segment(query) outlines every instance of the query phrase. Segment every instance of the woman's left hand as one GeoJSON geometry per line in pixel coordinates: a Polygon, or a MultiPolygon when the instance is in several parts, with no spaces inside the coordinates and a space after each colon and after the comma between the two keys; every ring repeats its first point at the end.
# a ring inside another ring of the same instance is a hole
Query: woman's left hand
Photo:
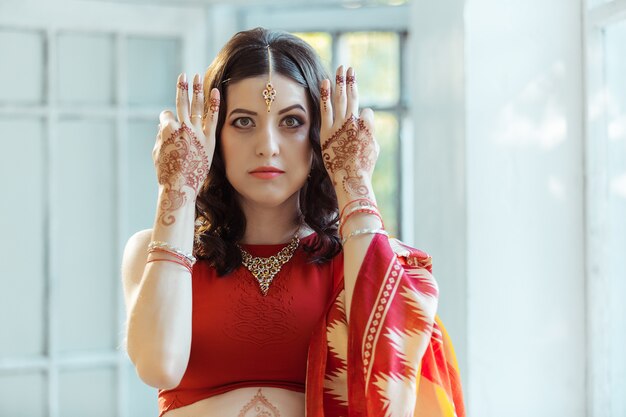
{"type": "Polygon", "coordinates": [[[334,184],[340,205],[356,199],[365,198],[375,201],[371,181],[375,165],[379,152],[379,146],[373,136],[374,128],[373,120],[374,116],[372,109],[363,109],[359,115],[359,105],[357,85],[354,69],[350,67],[344,75],[343,65],[337,68],[334,91],[331,98],[330,80],[323,80],[321,88],[321,148],[325,167],[334,184]]]}

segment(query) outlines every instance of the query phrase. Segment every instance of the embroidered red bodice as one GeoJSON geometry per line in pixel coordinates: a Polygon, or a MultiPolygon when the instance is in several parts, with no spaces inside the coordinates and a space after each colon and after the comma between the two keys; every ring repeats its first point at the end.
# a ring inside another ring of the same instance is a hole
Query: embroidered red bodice
{"type": "MultiPolygon", "coordinates": [[[[207,262],[199,261],[194,265],[192,279],[192,340],[190,357],[186,371],[178,387],[159,391],[159,402],[160,414],[233,389],[252,386],[270,386],[304,392],[306,375],[307,353],[313,329],[319,324],[332,300],[334,290],[343,273],[343,264],[341,254],[323,265],[307,263],[307,256],[301,246],[312,241],[314,234],[301,240],[300,246],[292,258],[275,277],[266,296],[262,295],[257,282],[247,269],[240,267],[227,276],[218,277],[216,271],[207,262]]],[[[243,245],[254,256],[272,256],[286,245],[243,245]]]]}

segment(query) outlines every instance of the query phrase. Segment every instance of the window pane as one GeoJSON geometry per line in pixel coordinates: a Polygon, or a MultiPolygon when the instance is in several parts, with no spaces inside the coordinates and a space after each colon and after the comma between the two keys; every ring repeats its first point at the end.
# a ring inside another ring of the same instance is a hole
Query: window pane
{"type": "Polygon", "coordinates": [[[152,227],[155,214],[158,188],[154,165],[152,159],[152,151],[154,146],[157,130],[156,119],[154,122],[138,121],[133,121],[129,124],[128,137],[124,146],[125,152],[125,170],[126,178],[124,178],[125,189],[124,204],[124,240],[139,230],[152,227]]]}
{"type": "Polygon", "coordinates": [[[182,71],[181,56],[182,46],[178,39],[153,39],[129,38],[127,44],[128,82],[128,96],[129,104],[133,106],[147,105],[152,106],[169,106],[173,108],[175,103],[176,84],[177,76],[182,71]]]}
{"type": "Polygon", "coordinates": [[[309,32],[305,33],[295,33],[293,34],[301,38],[311,45],[317,52],[320,56],[325,68],[330,74],[334,74],[334,69],[331,69],[332,61],[332,37],[329,33],[319,32],[309,32]]]}
{"type": "Polygon", "coordinates": [[[112,104],[114,100],[114,52],[112,36],[100,35],[72,34],[63,34],[58,37],[58,89],[59,101],[63,104],[74,104],[78,103],[95,104],[112,104]]]}
{"type": "Polygon", "coordinates": [[[340,63],[354,67],[356,71],[361,107],[374,106],[388,106],[396,104],[399,100],[400,76],[399,34],[390,32],[356,32],[342,35],[340,39],[340,63]]]}
{"type": "Polygon", "coordinates": [[[0,375],[0,415],[4,416],[19,417],[41,417],[48,416],[46,409],[47,402],[44,375],[39,373],[9,373],[0,375]]]}
{"type": "Polygon", "coordinates": [[[119,278],[118,266],[114,264],[115,254],[116,195],[114,189],[116,182],[113,146],[114,130],[111,122],[95,120],[60,120],[57,139],[52,154],[53,177],[52,202],[52,225],[54,232],[51,246],[53,277],[57,283],[58,304],[57,325],[59,349],[65,351],[96,349],[114,349],[116,345],[116,283],[119,278]]]}
{"type": "Polygon", "coordinates": [[[399,237],[398,218],[397,214],[399,201],[399,166],[398,151],[399,135],[398,120],[394,114],[385,112],[376,112],[375,117],[375,125],[376,139],[380,146],[380,153],[376,166],[373,179],[373,185],[378,205],[382,213],[386,229],[393,237],[399,237]]]}
{"type": "Polygon", "coordinates": [[[67,417],[110,417],[116,415],[116,404],[114,392],[117,385],[113,369],[89,369],[87,370],[79,370],[65,371],[60,374],[59,381],[59,396],[60,416],[67,417]]]}
{"type": "Polygon", "coordinates": [[[0,291],[0,327],[3,333],[0,344],[0,356],[43,354],[44,347],[44,296],[45,292],[44,259],[44,229],[45,165],[43,126],[42,120],[32,119],[10,118],[12,119],[0,119],[0,148],[8,150],[20,147],[16,157],[5,157],[0,165],[0,178],[4,179],[2,197],[2,216],[0,216],[0,229],[6,238],[0,239],[0,279],[3,283],[3,291],[0,291]]]}
{"type": "Polygon", "coordinates": [[[588,9],[591,9],[595,7],[599,6],[614,0],[587,0],[587,3],[588,9]]]}
{"type": "Polygon", "coordinates": [[[127,369],[128,386],[129,408],[129,416],[138,417],[151,417],[159,415],[158,410],[157,389],[147,385],[137,376],[135,369],[130,363],[127,369]]]}
{"type": "Polygon", "coordinates": [[[44,63],[44,40],[42,34],[37,32],[28,32],[0,30],[0,56],[3,62],[0,66],[0,102],[7,103],[43,103],[44,63]]]}

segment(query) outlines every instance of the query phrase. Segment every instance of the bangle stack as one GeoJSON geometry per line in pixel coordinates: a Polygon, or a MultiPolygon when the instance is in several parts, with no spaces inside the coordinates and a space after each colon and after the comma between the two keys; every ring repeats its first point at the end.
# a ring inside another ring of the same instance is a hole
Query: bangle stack
{"type": "Polygon", "coordinates": [[[342,245],[344,245],[350,238],[361,235],[368,234],[382,234],[388,236],[388,234],[384,229],[384,223],[382,217],[378,208],[372,200],[364,198],[353,200],[346,204],[342,211],[341,210],[339,225],[339,232],[342,237],[342,245]],[[355,230],[343,238],[343,228],[350,217],[358,213],[372,214],[379,217],[382,227],[378,229],[368,229],[370,228],[355,230]]]}
{"type": "Polygon", "coordinates": [[[148,254],[156,252],[166,253],[172,256],[174,258],[156,258],[148,260],[147,263],[158,261],[163,261],[175,263],[184,266],[191,274],[193,266],[197,259],[191,254],[184,253],[183,251],[165,242],[159,241],[152,241],[148,246],[148,254]]]}
{"type": "Polygon", "coordinates": [[[351,238],[359,235],[370,234],[379,234],[383,235],[388,236],[388,232],[381,228],[377,229],[359,229],[352,232],[349,235],[342,239],[342,245],[346,245],[344,244],[351,238]]]}

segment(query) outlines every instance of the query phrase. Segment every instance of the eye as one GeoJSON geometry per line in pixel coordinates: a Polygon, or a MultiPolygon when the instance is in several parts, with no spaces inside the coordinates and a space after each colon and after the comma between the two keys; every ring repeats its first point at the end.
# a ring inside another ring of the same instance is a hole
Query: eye
{"type": "Polygon", "coordinates": [[[251,118],[247,117],[242,117],[235,119],[232,123],[232,125],[238,128],[242,128],[243,129],[251,127],[254,124],[251,118]]]}
{"type": "Polygon", "coordinates": [[[283,121],[283,125],[289,128],[295,128],[301,126],[304,122],[297,117],[293,116],[287,116],[283,121]]]}

